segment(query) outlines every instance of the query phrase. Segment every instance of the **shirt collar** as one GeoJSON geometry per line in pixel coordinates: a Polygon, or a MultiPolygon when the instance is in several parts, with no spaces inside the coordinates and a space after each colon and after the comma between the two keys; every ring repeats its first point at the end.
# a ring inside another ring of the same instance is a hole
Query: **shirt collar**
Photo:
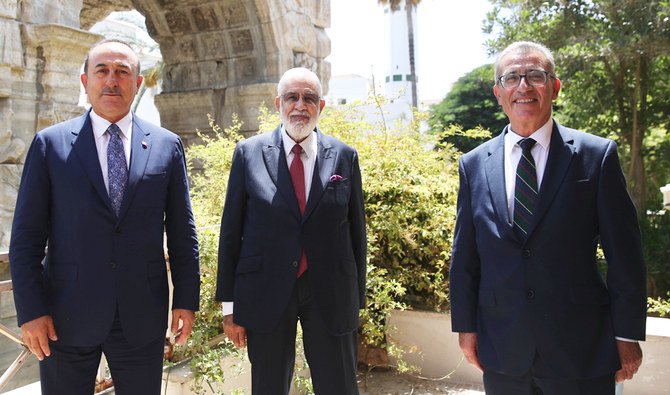
{"type": "MultiPolygon", "coordinates": [[[[316,151],[317,147],[317,143],[316,132],[312,131],[302,142],[299,143],[303,150],[306,158],[310,158],[316,151]]],[[[286,131],[283,125],[281,127],[281,132],[286,158],[290,155],[292,147],[296,144],[291,138],[286,131]]]]}
{"type": "MultiPolygon", "coordinates": [[[[94,135],[96,139],[100,138],[106,131],[111,124],[112,123],[105,119],[100,116],[91,108],[90,115],[91,121],[94,135]]],[[[116,122],[116,125],[120,128],[121,132],[121,137],[130,138],[129,134],[131,129],[132,119],[132,112],[130,111],[123,118],[116,122]]]]}
{"type": "MultiPolygon", "coordinates": [[[[550,117],[548,121],[536,131],[532,133],[529,137],[534,139],[536,143],[542,146],[546,150],[548,149],[550,144],[553,127],[553,119],[550,117]]],[[[513,147],[515,145],[521,140],[525,138],[517,134],[512,129],[510,125],[506,138],[507,138],[513,147]]]]}

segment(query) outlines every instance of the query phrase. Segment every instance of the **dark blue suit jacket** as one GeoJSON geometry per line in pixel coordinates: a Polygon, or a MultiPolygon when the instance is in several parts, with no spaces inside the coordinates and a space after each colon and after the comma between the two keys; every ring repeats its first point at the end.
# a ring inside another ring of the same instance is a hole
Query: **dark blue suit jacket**
{"type": "Polygon", "coordinates": [[[306,204],[305,214],[301,216],[291,181],[281,136],[281,127],[272,132],[258,135],[238,143],[233,158],[221,227],[219,251],[219,266],[216,299],[220,301],[234,301],[234,319],[237,324],[256,331],[269,331],[274,328],[287,305],[296,281],[297,267],[301,250],[305,251],[312,294],[327,328],[336,335],[350,332],[358,327],[358,309],[365,307],[366,248],[365,218],[360,170],[355,150],[317,130],[318,149],[312,184],[306,204]],[[330,180],[333,175],[341,175],[341,180],[330,180]]]}
{"type": "Polygon", "coordinates": [[[539,193],[539,201],[527,241],[518,240],[512,228],[506,202],[504,172],[504,133],[461,157],[458,209],[450,273],[452,330],[456,332],[477,332],[479,360],[485,368],[511,375],[520,375],[528,372],[537,351],[547,365],[544,374],[562,378],[585,378],[611,374],[620,367],[614,336],[641,340],[645,339],[646,297],[646,276],[636,212],[627,191],[614,142],[555,124],[552,134],[547,165],[539,193]],[[603,279],[596,264],[596,247],[600,240],[607,262],[607,277],[603,279]]]}
{"type": "Polygon", "coordinates": [[[183,148],[180,139],[175,134],[133,116],[133,128],[128,182],[118,219],[114,212],[103,179],[88,113],[81,117],[55,125],[37,133],[27,155],[15,212],[10,245],[10,263],[19,325],[44,315],[52,315],[60,342],[70,345],[87,346],[101,344],[109,332],[117,309],[126,339],[133,344],[143,344],[163,336],[167,328],[168,302],[168,279],[163,249],[165,229],[169,250],[171,275],[174,286],[173,308],[197,310],[199,303],[199,279],[198,246],[189,197],[183,148]],[[45,246],[49,247],[44,262],[45,246]]]}

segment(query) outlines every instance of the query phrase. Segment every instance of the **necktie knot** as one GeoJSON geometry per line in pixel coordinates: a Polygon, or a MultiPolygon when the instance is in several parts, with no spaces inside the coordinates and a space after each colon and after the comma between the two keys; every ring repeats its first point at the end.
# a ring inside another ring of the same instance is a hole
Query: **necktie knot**
{"type": "Polygon", "coordinates": [[[303,150],[300,144],[295,144],[292,148],[291,152],[294,154],[294,159],[296,158],[300,159],[301,154],[303,150]]]}
{"type": "Polygon", "coordinates": [[[529,153],[532,148],[536,143],[535,139],[529,138],[524,138],[517,143],[521,147],[524,154],[529,153]]]}
{"type": "Polygon", "coordinates": [[[107,130],[110,136],[110,138],[114,136],[119,136],[120,138],[120,128],[115,124],[110,124],[110,125],[107,130]]]}

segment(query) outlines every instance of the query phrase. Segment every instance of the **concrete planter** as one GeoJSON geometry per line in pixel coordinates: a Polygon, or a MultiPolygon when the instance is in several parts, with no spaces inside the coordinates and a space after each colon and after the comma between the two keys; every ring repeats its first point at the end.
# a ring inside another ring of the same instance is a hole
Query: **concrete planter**
{"type": "MultiPolygon", "coordinates": [[[[450,315],[423,311],[405,311],[393,310],[389,318],[389,340],[409,352],[404,356],[404,360],[420,369],[420,376],[432,378],[446,378],[443,380],[457,384],[482,385],[481,373],[464,360],[458,344],[458,335],[451,332],[450,315]]],[[[647,340],[641,344],[644,355],[643,364],[633,380],[624,382],[624,395],[654,395],[669,393],[670,381],[670,319],[650,317],[647,320],[647,340]]]]}
{"type": "MultiPolygon", "coordinates": [[[[225,357],[220,361],[225,373],[225,379],[223,383],[218,382],[210,383],[213,390],[229,394],[236,390],[242,393],[251,393],[251,380],[250,365],[247,359],[242,359],[231,357],[225,357]]],[[[204,383],[205,392],[193,392],[192,387],[195,379],[195,375],[189,367],[189,360],[164,368],[163,377],[162,395],[198,395],[213,394],[212,390],[204,383]]]]}

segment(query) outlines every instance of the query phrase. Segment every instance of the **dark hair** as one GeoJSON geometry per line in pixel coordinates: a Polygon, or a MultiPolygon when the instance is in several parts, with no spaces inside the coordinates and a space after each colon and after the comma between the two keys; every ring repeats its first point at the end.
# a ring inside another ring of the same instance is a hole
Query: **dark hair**
{"type": "Polygon", "coordinates": [[[140,73],[140,63],[139,58],[132,47],[128,43],[123,41],[119,39],[111,38],[106,38],[99,41],[92,46],[89,50],[85,58],[84,63],[84,74],[87,74],[89,58],[90,54],[92,50],[101,45],[108,43],[118,43],[124,45],[130,49],[135,55],[137,59],[136,68],[137,75],[141,74],[140,73]]]}

